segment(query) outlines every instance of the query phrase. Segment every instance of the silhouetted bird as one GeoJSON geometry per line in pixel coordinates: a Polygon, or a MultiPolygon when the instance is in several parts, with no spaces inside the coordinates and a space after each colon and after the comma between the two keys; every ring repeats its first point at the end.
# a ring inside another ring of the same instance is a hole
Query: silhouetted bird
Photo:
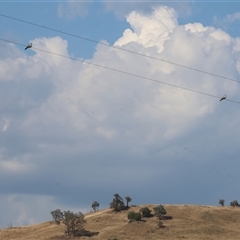
{"type": "Polygon", "coordinates": [[[221,101],[226,99],[226,94],[219,100],[221,101]]]}
{"type": "Polygon", "coordinates": [[[25,48],[25,50],[32,47],[32,43],[29,43],[25,48]]]}

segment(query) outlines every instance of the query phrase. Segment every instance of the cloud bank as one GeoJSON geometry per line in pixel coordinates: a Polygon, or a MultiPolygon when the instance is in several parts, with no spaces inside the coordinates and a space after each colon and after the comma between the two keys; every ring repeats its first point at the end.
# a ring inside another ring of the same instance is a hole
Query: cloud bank
{"type": "MultiPolygon", "coordinates": [[[[237,198],[233,183],[240,179],[237,171],[239,151],[239,109],[237,104],[225,101],[219,103],[218,99],[178,88],[107,69],[111,68],[221,97],[225,93],[229,99],[238,99],[239,84],[168,63],[98,44],[94,56],[81,62],[61,57],[34,49],[24,52],[13,45],[0,42],[0,86],[1,95],[0,136],[1,140],[0,155],[0,185],[1,209],[8,207],[8,222],[1,219],[0,226],[3,227],[11,221],[14,225],[23,225],[50,219],[50,211],[59,207],[64,210],[71,209],[89,209],[92,200],[100,201],[100,207],[107,207],[114,193],[118,192],[122,196],[130,195],[135,203],[184,203],[217,204],[219,198],[237,198]],[[90,64],[88,62],[107,67],[100,68],[90,64]],[[29,51],[33,51],[33,55],[28,55],[29,51]]],[[[131,27],[125,30],[114,46],[157,58],[233,78],[239,79],[240,63],[239,57],[240,43],[239,38],[233,38],[222,30],[204,26],[199,23],[179,25],[176,11],[169,7],[158,7],[150,14],[133,11],[125,18],[131,27]]],[[[57,36],[50,38],[38,38],[31,40],[36,48],[68,56],[68,41],[57,36]]]]}

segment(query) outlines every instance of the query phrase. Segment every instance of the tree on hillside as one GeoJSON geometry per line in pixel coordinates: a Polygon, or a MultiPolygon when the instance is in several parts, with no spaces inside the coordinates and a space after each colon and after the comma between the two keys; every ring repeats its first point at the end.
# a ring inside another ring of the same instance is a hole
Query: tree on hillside
{"type": "Polygon", "coordinates": [[[64,216],[60,209],[55,209],[57,210],[51,211],[50,215],[51,214],[56,224],[60,224],[64,217],[64,216]]]}
{"type": "Polygon", "coordinates": [[[125,209],[125,207],[122,197],[117,193],[113,195],[115,196],[114,197],[112,201],[109,205],[110,205],[110,209],[111,207],[115,212],[120,211],[125,209]]]}
{"type": "Polygon", "coordinates": [[[225,200],[223,199],[219,199],[219,204],[222,206],[224,206],[225,200]]]}
{"type": "Polygon", "coordinates": [[[126,207],[129,208],[128,203],[132,201],[132,198],[128,196],[126,196],[125,199],[126,199],[126,203],[127,203],[126,207]]]}
{"type": "Polygon", "coordinates": [[[163,223],[162,220],[164,220],[164,215],[167,213],[163,205],[160,205],[158,206],[154,208],[153,207],[154,213],[154,214],[156,217],[158,221],[158,224],[159,228],[163,227],[163,223]]]}
{"type": "Polygon", "coordinates": [[[237,200],[233,200],[235,201],[230,202],[230,206],[235,207],[239,207],[240,206],[237,200]]]}
{"type": "Polygon", "coordinates": [[[84,223],[86,222],[84,219],[84,214],[80,213],[82,212],[76,213],[72,212],[68,210],[69,211],[64,211],[64,215],[63,224],[65,224],[65,234],[68,236],[79,236],[82,234],[80,233],[84,231],[84,223]]]}
{"type": "Polygon", "coordinates": [[[95,200],[92,204],[92,207],[94,211],[97,211],[99,206],[99,203],[96,201],[95,200]]]}
{"type": "Polygon", "coordinates": [[[65,226],[65,235],[68,236],[75,236],[73,237],[79,236],[85,231],[84,227],[84,223],[86,222],[84,219],[84,214],[80,213],[82,212],[76,213],[72,212],[68,210],[69,211],[60,212],[62,211],[58,209],[50,212],[56,224],[61,225],[59,224],[64,224],[65,226]]]}

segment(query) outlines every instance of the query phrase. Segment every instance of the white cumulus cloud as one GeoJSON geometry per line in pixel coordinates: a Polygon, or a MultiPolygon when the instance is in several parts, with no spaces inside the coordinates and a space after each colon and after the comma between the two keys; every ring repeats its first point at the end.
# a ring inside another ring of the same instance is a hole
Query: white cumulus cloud
{"type": "MultiPolygon", "coordinates": [[[[61,57],[43,51],[48,51],[68,56],[68,41],[59,37],[32,39],[34,55],[28,56],[13,45],[0,43],[5,52],[0,52],[0,102],[2,116],[1,121],[1,136],[0,159],[1,193],[8,201],[8,205],[20,204],[18,209],[9,207],[10,215],[16,214],[18,218],[17,224],[34,222],[37,217],[26,208],[26,202],[33,206],[36,198],[41,197],[38,203],[50,210],[54,204],[75,209],[80,205],[85,207],[91,198],[98,200],[101,206],[107,206],[114,193],[130,195],[137,201],[145,202],[150,194],[153,202],[160,201],[158,195],[148,187],[160,182],[157,191],[165,193],[161,201],[170,201],[187,202],[188,191],[195,192],[192,201],[198,201],[200,196],[209,196],[201,201],[211,200],[226,188],[220,182],[239,179],[236,166],[239,154],[239,114],[238,105],[228,101],[219,102],[218,98],[207,96],[204,93],[219,97],[227,93],[227,99],[238,99],[239,83],[234,82],[192,70],[197,69],[235,79],[239,79],[239,39],[234,39],[224,31],[196,23],[183,25],[178,24],[176,10],[168,7],[158,7],[150,14],[133,10],[126,18],[132,29],[126,29],[114,45],[128,51],[123,51],[99,43],[93,57],[83,62],[61,57]],[[176,193],[175,189],[181,189],[182,195],[176,193]],[[7,129],[5,118],[10,124],[7,129]],[[144,197],[141,190],[146,189],[144,197]],[[19,195],[21,204],[16,200],[19,195]],[[98,67],[87,62],[103,66],[98,67]],[[180,64],[187,67],[181,67],[175,64],[180,64]],[[228,166],[224,165],[228,158],[228,166]]],[[[1,226],[7,224],[0,220],[1,226]]]]}

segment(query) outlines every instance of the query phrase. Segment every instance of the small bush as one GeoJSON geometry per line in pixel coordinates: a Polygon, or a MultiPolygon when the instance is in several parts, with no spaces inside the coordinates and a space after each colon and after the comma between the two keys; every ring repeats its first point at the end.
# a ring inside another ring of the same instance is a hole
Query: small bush
{"type": "Polygon", "coordinates": [[[158,221],[157,225],[158,225],[159,228],[165,227],[163,225],[164,215],[166,215],[167,211],[165,209],[163,205],[160,205],[158,206],[154,208],[153,207],[154,213],[154,214],[156,217],[158,221]]]}
{"type": "Polygon", "coordinates": [[[166,211],[163,205],[160,205],[158,206],[154,208],[153,207],[154,213],[157,219],[158,218],[159,220],[163,220],[164,216],[164,214],[165,216],[167,212],[166,211]]]}
{"type": "Polygon", "coordinates": [[[142,216],[141,217],[141,213],[137,213],[133,211],[132,211],[128,213],[128,219],[134,221],[140,221],[142,216]]]}
{"type": "Polygon", "coordinates": [[[136,212],[132,211],[128,213],[128,219],[134,219],[135,213],[136,212]]]}
{"type": "Polygon", "coordinates": [[[136,213],[135,216],[135,220],[140,221],[142,216],[141,213],[136,213]]]}
{"type": "Polygon", "coordinates": [[[151,211],[148,207],[144,207],[143,209],[142,207],[140,211],[143,217],[151,217],[152,215],[151,216],[151,211]]]}

